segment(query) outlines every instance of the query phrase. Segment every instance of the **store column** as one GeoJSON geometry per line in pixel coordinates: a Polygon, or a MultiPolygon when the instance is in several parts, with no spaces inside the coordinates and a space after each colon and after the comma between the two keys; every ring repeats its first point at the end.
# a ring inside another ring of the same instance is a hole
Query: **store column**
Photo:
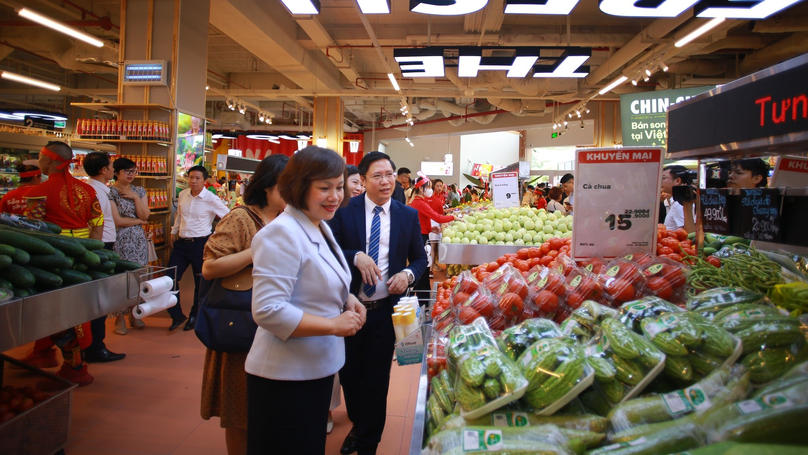
{"type": "Polygon", "coordinates": [[[312,139],[312,143],[319,146],[325,146],[326,148],[334,150],[341,155],[343,155],[343,104],[340,97],[316,97],[314,101],[313,134],[312,139]]]}

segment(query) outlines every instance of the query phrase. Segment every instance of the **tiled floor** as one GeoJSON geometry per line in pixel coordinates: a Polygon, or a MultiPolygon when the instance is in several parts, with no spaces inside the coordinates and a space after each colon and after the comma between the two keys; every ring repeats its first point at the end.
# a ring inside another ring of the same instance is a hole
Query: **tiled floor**
{"type": "MultiPolygon", "coordinates": [[[[202,371],[205,349],[192,332],[168,332],[169,318],[163,314],[146,318],[146,329],[132,330],[125,336],[114,334],[113,320],[108,320],[106,344],[112,352],[127,352],[126,359],[108,364],[91,364],[90,371],[95,378],[94,384],[74,390],[73,395],[71,431],[65,450],[66,455],[137,454],[226,454],[224,430],[220,428],[218,418],[206,421],[199,416],[202,371]]],[[[392,369],[386,428],[378,451],[379,455],[408,454],[417,392],[420,365],[400,367],[394,364],[392,369]]],[[[351,427],[343,404],[334,411],[335,428],[327,440],[326,454],[338,454],[340,445],[351,427]]],[[[19,358],[30,352],[32,343],[6,353],[19,358]]],[[[190,304],[183,299],[183,306],[188,308],[190,304]]]]}

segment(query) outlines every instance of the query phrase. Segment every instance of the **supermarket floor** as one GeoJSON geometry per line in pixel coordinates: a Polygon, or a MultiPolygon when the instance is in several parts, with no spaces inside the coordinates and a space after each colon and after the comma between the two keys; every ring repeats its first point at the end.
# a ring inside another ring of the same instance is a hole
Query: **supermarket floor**
{"type": "MultiPolygon", "coordinates": [[[[65,451],[66,455],[139,454],[226,454],[223,429],[219,427],[218,417],[207,421],[200,417],[201,380],[205,349],[192,332],[169,331],[170,319],[165,314],[146,318],[146,329],[132,330],[125,336],[115,335],[113,320],[107,320],[107,347],[114,352],[127,352],[125,360],[106,364],[91,364],[90,371],[96,380],[93,384],[75,390],[73,394],[71,429],[65,451]]],[[[379,455],[408,454],[416,400],[420,365],[400,367],[394,363],[392,368],[386,428],[378,451],[379,455]]],[[[342,442],[351,427],[343,404],[334,411],[335,428],[328,437],[326,454],[337,455],[342,442]]],[[[7,352],[11,356],[19,358],[31,351],[32,343],[7,352]]],[[[193,295],[190,291],[183,294],[183,306],[186,310],[191,306],[184,296],[193,295]]],[[[185,290],[189,284],[184,279],[181,288],[185,290]]]]}

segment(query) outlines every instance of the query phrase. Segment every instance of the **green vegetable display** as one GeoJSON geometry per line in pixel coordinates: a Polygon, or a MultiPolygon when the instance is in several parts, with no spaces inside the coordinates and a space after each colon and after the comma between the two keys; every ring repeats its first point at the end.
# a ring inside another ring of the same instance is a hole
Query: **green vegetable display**
{"type": "Polygon", "coordinates": [[[465,417],[474,418],[497,409],[521,397],[528,384],[514,363],[494,347],[484,347],[474,352],[466,354],[459,359],[459,369],[457,383],[455,391],[461,412],[465,417]],[[498,404],[492,404],[496,399],[498,404]]]}
{"type": "Polygon", "coordinates": [[[537,342],[521,355],[517,362],[529,384],[523,400],[538,412],[556,403],[576,386],[583,378],[586,366],[583,348],[563,339],[552,339],[537,342]]]}

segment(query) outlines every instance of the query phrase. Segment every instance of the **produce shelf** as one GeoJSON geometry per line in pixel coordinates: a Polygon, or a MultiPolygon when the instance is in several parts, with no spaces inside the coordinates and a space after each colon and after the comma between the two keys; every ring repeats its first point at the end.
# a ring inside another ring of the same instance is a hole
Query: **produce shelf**
{"type": "Polygon", "coordinates": [[[439,243],[439,263],[445,264],[477,265],[494,261],[498,258],[506,254],[514,254],[526,246],[482,245],[452,244],[439,243]]]}

